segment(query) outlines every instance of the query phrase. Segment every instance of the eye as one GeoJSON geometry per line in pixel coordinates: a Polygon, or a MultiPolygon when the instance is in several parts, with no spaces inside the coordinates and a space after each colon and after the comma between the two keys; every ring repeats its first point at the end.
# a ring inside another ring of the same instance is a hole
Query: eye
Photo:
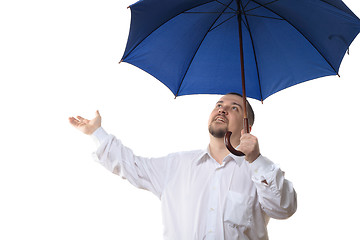
{"type": "Polygon", "coordinates": [[[221,104],[217,104],[216,106],[217,108],[221,108],[223,106],[221,104]]]}
{"type": "Polygon", "coordinates": [[[238,107],[237,106],[233,106],[232,109],[233,110],[237,111],[238,109],[238,107]]]}

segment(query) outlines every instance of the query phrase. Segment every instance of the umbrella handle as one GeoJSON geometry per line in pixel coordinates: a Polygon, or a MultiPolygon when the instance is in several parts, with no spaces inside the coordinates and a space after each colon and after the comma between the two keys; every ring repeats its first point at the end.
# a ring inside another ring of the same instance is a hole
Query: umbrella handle
{"type": "Polygon", "coordinates": [[[231,145],[230,140],[230,139],[232,132],[228,131],[225,136],[224,139],[225,144],[228,150],[233,154],[237,156],[243,156],[246,155],[242,152],[237,150],[231,145]]]}

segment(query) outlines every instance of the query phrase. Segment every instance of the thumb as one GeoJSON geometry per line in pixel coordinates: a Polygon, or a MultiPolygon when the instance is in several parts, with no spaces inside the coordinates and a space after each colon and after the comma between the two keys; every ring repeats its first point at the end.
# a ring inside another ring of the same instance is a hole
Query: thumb
{"type": "Polygon", "coordinates": [[[100,110],[96,110],[96,117],[101,117],[99,111],[100,110]]]}

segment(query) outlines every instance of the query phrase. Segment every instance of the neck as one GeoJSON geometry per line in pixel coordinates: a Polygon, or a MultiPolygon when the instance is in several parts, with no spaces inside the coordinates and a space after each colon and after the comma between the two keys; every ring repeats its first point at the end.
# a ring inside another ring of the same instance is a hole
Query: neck
{"type": "MultiPolygon", "coordinates": [[[[226,147],[224,142],[224,138],[215,138],[214,136],[210,135],[210,139],[209,150],[212,157],[220,164],[222,164],[224,158],[230,153],[226,147]]],[[[231,136],[231,140],[236,147],[239,143],[239,141],[236,142],[231,136]]]]}

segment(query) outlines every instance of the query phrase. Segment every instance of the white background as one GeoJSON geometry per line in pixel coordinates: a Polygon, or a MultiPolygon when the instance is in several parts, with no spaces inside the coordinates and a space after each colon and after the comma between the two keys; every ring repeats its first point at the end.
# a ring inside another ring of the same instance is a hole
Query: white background
{"type": "MultiPolygon", "coordinates": [[[[145,156],[160,156],[174,151],[204,148],[208,142],[207,123],[208,115],[219,96],[186,96],[175,99],[166,87],[142,71],[126,63],[118,64],[125,48],[130,20],[130,10],[125,8],[133,2],[128,0],[93,1],[89,0],[39,1],[12,0],[0,2],[0,142],[0,239],[161,239],[162,229],[160,201],[149,192],[134,188],[129,183],[110,173],[93,160],[91,154],[95,149],[95,145],[90,137],[80,133],[68,123],[68,116],[81,115],[91,119],[98,108],[102,114],[104,128],[119,138],[137,154],[145,156]]],[[[360,39],[356,38],[350,48],[350,55],[346,55],[340,69],[341,78],[334,76],[307,82],[280,92],[268,98],[263,104],[250,99],[256,114],[256,121],[252,133],[259,138],[262,154],[279,164],[293,183],[298,194],[298,212],[288,220],[271,220],[268,227],[270,238],[278,240],[329,239],[354,239],[358,236],[359,196],[359,147],[360,121],[358,92],[360,88],[358,73],[360,57],[360,39]]],[[[360,15],[360,3],[356,0],[346,0],[347,4],[355,14],[360,15]]]]}

